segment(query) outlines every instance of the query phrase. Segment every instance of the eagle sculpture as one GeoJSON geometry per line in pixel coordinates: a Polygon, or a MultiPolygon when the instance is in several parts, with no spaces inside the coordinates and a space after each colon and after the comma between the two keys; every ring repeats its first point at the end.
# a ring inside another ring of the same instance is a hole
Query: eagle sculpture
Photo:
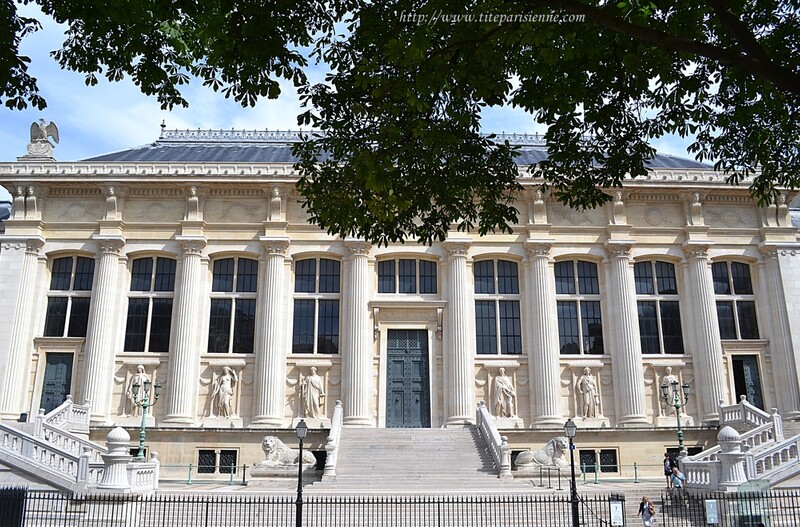
{"type": "Polygon", "coordinates": [[[51,136],[55,143],[59,143],[59,135],[57,125],[51,121],[48,125],[44,119],[39,119],[39,122],[32,122],[30,129],[30,137],[31,143],[42,142],[46,142],[51,136]]]}

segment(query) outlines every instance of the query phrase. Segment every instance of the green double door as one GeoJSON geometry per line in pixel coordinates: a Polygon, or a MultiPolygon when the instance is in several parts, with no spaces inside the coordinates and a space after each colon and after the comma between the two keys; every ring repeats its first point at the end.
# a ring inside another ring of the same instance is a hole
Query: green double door
{"type": "Polygon", "coordinates": [[[40,404],[40,408],[42,408],[48,413],[63,403],[70,392],[73,361],[73,354],[59,353],[47,353],[45,370],[40,404]]]}
{"type": "Polygon", "coordinates": [[[426,330],[389,330],[387,336],[387,399],[386,428],[429,428],[431,424],[430,407],[428,337],[426,330]]]}

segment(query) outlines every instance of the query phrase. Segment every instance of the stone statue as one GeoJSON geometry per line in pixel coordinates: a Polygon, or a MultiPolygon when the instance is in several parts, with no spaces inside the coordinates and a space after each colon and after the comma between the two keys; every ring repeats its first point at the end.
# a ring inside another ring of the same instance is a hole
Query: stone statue
{"type": "Polygon", "coordinates": [[[597,408],[599,405],[599,398],[596,381],[589,367],[583,369],[583,375],[577,380],[577,391],[581,394],[582,410],[582,418],[593,418],[597,417],[597,408]]]}
{"type": "Polygon", "coordinates": [[[57,125],[51,121],[48,125],[44,119],[39,119],[39,121],[31,123],[30,132],[30,142],[27,147],[28,155],[36,157],[52,157],[54,145],[47,138],[52,138],[55,143],[59,143],[59,135],[57,125]]]}
{"type": "MultiPolygon", "coordinates": [[[[141,407],[137,405],[137,401],[143,401],[145,394],[145,382],[150,382],[150,377],[146,372],[144,365],[138,365],[136,368],[136,373],[133,374],[129,382],[126,394],[131,406],[131,410],[129,415],[136,416],[141,415],[141,407]],[[134,393],[134,385],[139,384],[138,393],[138,398],[134,393]]],[[[148,400],[151,401],[150,394],[148,394],[148,400]]]]}
{"type": "Polygon", "coordinates": [[[323,416],[322,406],[325,395],[323,379],[317,373],[317,367],[310,367],[311,374],[304,379],[301,386],[305,417],[316,418],[323,416]]]}
{"type": "MultiPolygon", "coordinates": [[[[261,445],[266,459],[258,463],[256,466],[265,467],[292,466],[298,464],[299,450],[290,448],[278,438],[275,436],[265,436],[262,441],[261,445]]],[[[303,463],[312,466],[316,463],[316,459],[311,451],[303,450],[303,463]]]]}
{"type": "Polygon", "coordinates": [[[662,378],[660,384],[662,393],[659,398],[661,402],[661,413],[663,417],[669,414],[674,414],[674,408],[671,403],[673,399],[672,382],[680,383],[678,377],[672,374],[672,367],[667,366],[665,370],[665,374],[662,378]],[[669,387],[668,391],[669,395],[668,400],[664,400],[663,394],[665,385],[669,387]]]}
{"type": "Polygon", "coordinates": [[[536,451],[526,451],[520,452],[515,461],[516,467],[535,466],[564,467],[569,467],[569,463],[565,457],[569,447],[568,439],[562,436],[553,438],[542,448],[536,451]]]}
{"type": "Polygon", "coordinates": [[[498,375],[494,378],[493,387],[494,392],[493,397],[494,417],[515,417],[515,403],[516,393],[510,378],[505,375],[505,368],[499,368],[498,375]]]}
{"type": "Polygon", "coordinates": [[[235,415],[233,412],[233,398],[234,390],[238,381],[236,373],[229,366],[224,366],[221,374],[217,377],[211,404],[213,417],[213,409],[216,405],[217,414],[221,417],[230,417],[235,415]]]}

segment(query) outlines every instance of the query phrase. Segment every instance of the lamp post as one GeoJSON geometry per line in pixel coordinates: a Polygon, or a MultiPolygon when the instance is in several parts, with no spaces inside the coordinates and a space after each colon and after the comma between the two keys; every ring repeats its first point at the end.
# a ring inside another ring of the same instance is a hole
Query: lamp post
{"type": "Polygon", "coordinates": [[[138,462],[145,462],[144,449],[146,434],[146,421],[147,409],[155,405],[160,397],[161,387],[160,383],[155,384],[154,398],[151,402],[149,396],[152,384],[150,380],[146,379],[143,384],[144,390],[140,400],[139,393],[141,386],[137,381],[132,386],[133,396],[135,405],[141,408],[141,413],[142,417],[139,438],[139,446],[137,454],[134,459],[138,462]]]}
{"type": "Polygon", "coordinates": [[[680,456],[685,456],[684,441],[681,419],[681,408],[687,403],[690,393],[690,386],[687,384],[680,385],[677,380],[673,380],[672,383],[661,385],[662,395],[667,405],[674,407],[676,412],[677,428],[680,456]],[[681,398],[681,391],[683,395],[681,398]]]}
{"type": "Polygon", "coordinates": [[[571,476],[570,488],[571,494],[571,505],[572,527],[579,527],[579,508],[575,474],[574,457],[574,452],[575,446],[573,440],[577,432],[577,426],[570,418],[564,426],[565,435],[566,435],[569,441],[571,476]]]}
{"type": "Polygon", "coordinates": [[[303,505],[302,488],[303,453],[303,441],[307,434],[308,428],[303,418],[301,419],[296,427],[296,434],[299,440],[298,475],[298,479],[296,505],[296,518],[295,527],[301,527],[302,523],[302,509],[303,505]]]}

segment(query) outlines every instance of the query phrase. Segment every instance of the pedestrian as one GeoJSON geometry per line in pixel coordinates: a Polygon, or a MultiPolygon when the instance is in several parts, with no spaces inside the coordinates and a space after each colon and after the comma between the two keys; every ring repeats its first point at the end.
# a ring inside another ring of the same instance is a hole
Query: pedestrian
{"type": "Polygon", "coordinates": [[[650,527],[654,524],[655,520],[655,507],[654,503],[644,496],[641,501],[637,515],[642,517],[643,527],[650,527]]]}
{"type": "Polygon", "coordinates": [[[677,466],[673,467],[672,482],[673,487],[676,491],[680,492],[684,489],[685,485],[686,479],[685,475],[681,472],[677,466]]]}
{"type": "Polygon", "coordinates": [[[664,453],[663,469],[666,481],[667,489],[672,488],[672,479],[674,463],[670,457],[669,453],[664,453]]]}

